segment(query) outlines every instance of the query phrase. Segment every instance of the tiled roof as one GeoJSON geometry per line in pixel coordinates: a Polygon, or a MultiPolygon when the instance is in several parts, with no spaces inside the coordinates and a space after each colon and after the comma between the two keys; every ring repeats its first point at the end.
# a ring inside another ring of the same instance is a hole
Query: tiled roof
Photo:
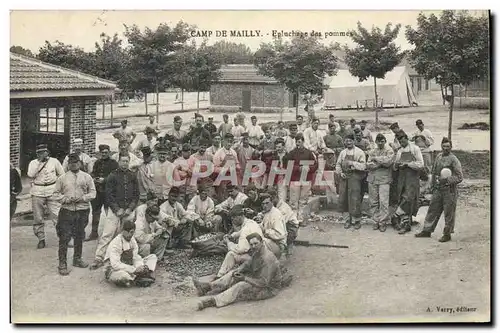
{"type": "Polygon", "coordinates": [[[272,84],[277,82],[274,78],[265,76],[259,74],[256,67],[252,65],[236,65],[228,65],[222,66],[221,71],[222,74],[218,82],[229,82],[252,83],[261,83],[272,84]]]}
{"type": "Polygon", "coordinates": [[[97,89],[116,89],[116,84],[110,81],[102,79],[79,72],[42,62],[36,59],[10,53],[10,92],[21,91],[36,91],[59,90],[97,89]]]}

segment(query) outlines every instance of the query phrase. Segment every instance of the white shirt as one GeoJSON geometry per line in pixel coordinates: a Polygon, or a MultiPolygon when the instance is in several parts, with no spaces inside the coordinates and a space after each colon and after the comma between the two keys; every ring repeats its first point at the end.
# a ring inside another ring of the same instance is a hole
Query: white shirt
{"type": "MultiPolygon", "coordinates": [[[[81,161],[84,166],[85,170],[83,171],[90,173],[89,166],[92,162],[92,161],[91,157],[87,154],[83,152],[81,152],[79,156],[81,161]]],[[[68,156],[66,156],[64,160],[62,165],[65,172],[66,172],[69,170],[68,165],[68,156]]]]}
{"type": "Polygon", "coordinates": [[[243,126],[239,125],[237,126],[233,126],[231,130],[231,134],[235,137],[234,138],[239,140],[242,135],[245,131],[245,128],[243,126]]]}
{"type": "Polygon", "coordinates": [[[263,233],[265,237],[270,239],[279,244],[287,245],[286,244],[287,233],[286,228],[286,223],[284,218],[280,210],[273,206],[270,211],[263,214],[263,218],[261,226],[263,233]]]}
{"type": "Polygon", "coordinates": [[[29,163],[28,169],[27,176],[31,178],[35,177],[32,181],[32,186],[30,192],[31,196],[44,197],[49,197],[53,195],[55,189],[55,185],[57,178],[65,173],[65,172],[60,162],[56,158],[49,157],[47,163],[43,169],[39,172],[38,172],[46,162],[41,162],[37,159],[33,160],[29,163]],[[45,184],[52,184],[48,186],[39,186],[45,184]]]}
{"type": "Polygon", "coordinates": [[[414,158],[416,160],[408,163],[408,167],[413,169],[416,170],[424,167],[424,163],[421,151],[418,146],[415,145],[411,143],[407,143],[409,144],[405,147],[402,147],[397,151],[395,159],[395,163],[400,162],[401,158],[401,154],[404,152],[410,152],[414,158]]]}
{"type": "Polygon", "coordinates": [[[234,207],[236,205],[243,205],[243,204],[248,197],[243,193],[238,191],[238,195],[234,199],[230,196],[224,201],[219,204],[214,208],[219,209],[224,209],[228,211],[234,207]]]}
{"type": "Polygon", "coordinates": [[[246,237],[252,233],[256,233],[263,237],[262,231],[260,226],[253,220],[245,218],[240,230],[239,235],[237,246],[231,251],[237,254],[243,254],[248,252],[250,248],[250,245],[246,237]]]}
{"type": "Polygon", "coordinates": [[[285,139],[285,146],[286,152],[289,152],[296,148],[296,143],[295,138],[293,138],[288,135],[285,139]]]}
{"type": "MultiPolygon", "coordinates": [[[[143,161],[134,154],[129,152],[130,161],[129,162],[129,170],[134,171],[136,171],[141,164],[142,166],[143,161]]],[[[119,161],[119,152],[113,154],[111,158],[117,161],[119,161]]]]}
{"type": "Polygon", "coordinates": [[[188,204],[187,211],[190,212],[194,213],[200,216],[204,221],[208,218],[214,214],[214,210],[215,206],[213,200],[209,197],[208,196],[206,200],[201,200],[200,195],[195,195],[188,204]]]}
{"type": "Polygon", "coordinates": [[[319,130],[315,130],[311,127],[309,127],[303,132],[304,138],[304,147],[314,152],[318,152],[318,149],[322,149],[326,147],[323,137],[324,137],[324,132],[318,129],[319,130]]]}
{"type": "Polygon", "coordinates": [[[249,137],[249,143],[252,145],[259,145],[261,139],[264,135],[264,133],[260,125],[249,125],[247,129],[247,130],[249,137]]]}
{"type": "Polygon", "coordinates": [[[138,253],[138,245],[136,240],[133,236],[129,242],[124,239],[122,234],[119,234],[111,241],[106,251],[105,260],[109,259],[111,267],[115,271],[124,271],[132,275],[138,267],[142,266],[144,262],[142,258],[138,253]],[[133,254],[133,265],[124,264],[121,260],[121,256],[123,252],[128,250],[132,248],[133,254]]]}
{"type": "Polygon", "coordinates": [[[280,200],[277,204],[276,208],[281,212],[284,218],[286,225],[286,223],[290,223],[294,225],[299,226],[299,222],[296,214],[288,204],[282,200],[280,200]]]}
{"type": "Polygon", "coordinates": [[[359,148],[355,146],[351,149],[346,148],[340,152],[336,165],[336,171],[339,175],[343,172],[342,169],[342,162],[345,160],[346,156],[354,156],[353,166],[355,170],[361,171],[366,170],[366,154],[359,148]]]}
{"type": "Polygon", "coordinates": [[[413,135],[411,139],[411,141],[415,141],[415,145],[416,145],[420,148],[421,152],[431,152],[430,148],[434,143],[434,139],[432,134],[429,130],[424,128],[423,132],[417,129],[417,130],[413,135]],[[418,137],[418,138],[414,140],[412,139],[416,136],[422,136],[425,138],[418,137]]]}

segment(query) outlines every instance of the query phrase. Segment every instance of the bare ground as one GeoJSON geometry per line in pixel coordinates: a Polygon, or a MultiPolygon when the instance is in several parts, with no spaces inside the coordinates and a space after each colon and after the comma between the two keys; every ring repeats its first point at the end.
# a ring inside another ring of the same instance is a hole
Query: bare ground
{"type": "MultiPolygon", "coordinates": [[[[349,245],[349,249],[305,248],[297,247],[289,265],[295,277],[292,286],[284,290],[276,297],[265,301],[240,303],[220,309],[213,308],[198,312],[194,310],[197,299],[189,279],[182,283],[173,281],[168,273],[157,270],[157,283],[147,289],[119,289],[106,283],[102,272],[74,268],[69,276],[63,278],[57,274],[57,241],[53,227],[48,225],[48,249],[35,250],[36,242],[31,227],[23,226],[11,228],[12,285],[12,321],[17,322],[271,322],[387,322],[416,321],[489,321],[490,314],[490,189],[486,188],[463,190],[457,210],[456,229],[451,242],[442,244],[437,242],[444,224],[441,220],[436,232],[431,239],[416,239],[412,233],[402,236],[389,229],[384,233],[371,230],[371,226],[365,224],[360,231],[346,231],[340,224],[322,223],[303,228],[298,238],[333,244],[349,245]],[[455,308],[463,306],[477,309],[473,312],[440,313],[436,307],[455,308]]],[[[92,242],[84,245],[84,259],[91,261],[96,243],[92,242]]]]}

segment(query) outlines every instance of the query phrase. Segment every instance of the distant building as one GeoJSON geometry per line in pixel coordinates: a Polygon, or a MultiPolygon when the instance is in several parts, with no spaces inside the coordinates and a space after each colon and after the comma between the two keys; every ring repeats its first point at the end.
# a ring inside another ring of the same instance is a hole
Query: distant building
{"type": "Polygon", "coordinates": [[[10,53],[10,162],[24,173],[26,173],[29,162],[36,157],[36,146],[41,143],[47,144],[52,157],[62,160],[70,151],[73,140],[77,138],[83,139],[84,145],[84,153],[93,154],[96,148],[96,101],[105,96],[112,95],[116,87],[113,82],[101,79],[75,71],[52,65],[32,58],[10,53]]]}
{"type": "Polygon", "coordinates": [[[274,78],[264,76],[259,73],[254,65],[226,65],[221,68],[222,75],[218,82],[212,84],[210,91],[210,111],[221,112],[280,112],[282,108],[294,107],[297,102],[296,95],[288,92],[284,86],[279,84],[274,78]]]}

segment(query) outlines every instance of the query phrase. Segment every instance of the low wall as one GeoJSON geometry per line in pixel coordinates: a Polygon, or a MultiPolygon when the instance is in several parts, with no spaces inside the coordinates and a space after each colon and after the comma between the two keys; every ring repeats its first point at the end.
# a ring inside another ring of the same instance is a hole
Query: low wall
{"type": "Polygon", "coordinates": [[[461,109],[490,109],[490,98],[488,97],[455,97],[454,100],[454,108],[461,109]]]}
{"type": "MultiPolygon", "coordinates": [[[[209,109],[210,112],[231,113],[236,113],[241,112],[241,107],[239,106],[211,106],[209,109]]],[[[250,112],[251,113],[280,113],[282,109],[277,107],[251,107],[250,112]]],[[[284,112],[286,111],[285,109],[284,112]]]]}

